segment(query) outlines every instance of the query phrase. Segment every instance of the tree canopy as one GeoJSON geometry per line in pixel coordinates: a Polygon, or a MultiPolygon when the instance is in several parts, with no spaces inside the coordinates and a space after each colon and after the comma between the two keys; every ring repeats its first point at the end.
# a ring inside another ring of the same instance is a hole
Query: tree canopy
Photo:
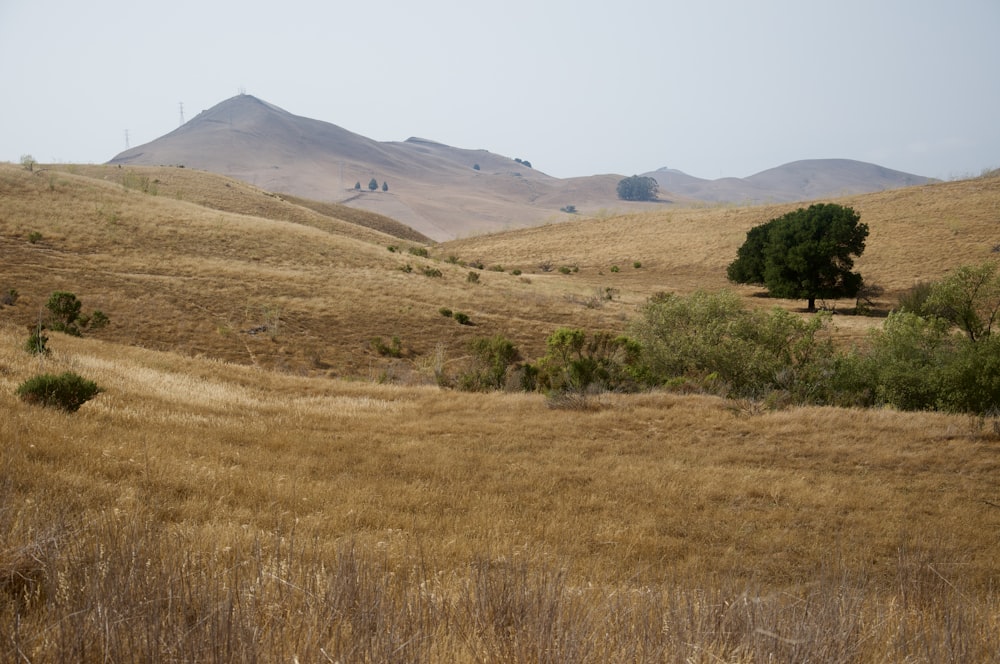
{"type": "Polygon", "coordinates": [[[852,208],[833,204],[815,204],[771,220],[750,230],[734,261],[727,268],[728,279],[736,283],[765,285],[771,296],[792,299],[807,299],[809,310],[814,310],[816,298],[839,298],[856,296],[863,284],[862,275],[853,271],[853,257],[863,254],[869,226],[860,222],[860,217],[852,208]]]}
{"type": "Polygon", "coordinates": [[[620,199],[632,201],[649,201],[656,200],[657,196],[658,182],[652,177],[634,175],[620,180],[617,186],[617,194],[620,199]]]}

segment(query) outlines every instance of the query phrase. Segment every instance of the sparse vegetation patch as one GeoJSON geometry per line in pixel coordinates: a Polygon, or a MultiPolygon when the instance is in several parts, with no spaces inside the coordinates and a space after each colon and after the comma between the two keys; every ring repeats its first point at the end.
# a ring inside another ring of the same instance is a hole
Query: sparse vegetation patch
{"type": "Polygon", "coordinates": [[[85,403],[101,392],[96,383],[85,379],[71,371],[59,375],[47,374],[39,374],[23,382],[17,389],[17,394],[22,401],[47,407],[57,408],[69,412],[75,412],[85,403]]]}

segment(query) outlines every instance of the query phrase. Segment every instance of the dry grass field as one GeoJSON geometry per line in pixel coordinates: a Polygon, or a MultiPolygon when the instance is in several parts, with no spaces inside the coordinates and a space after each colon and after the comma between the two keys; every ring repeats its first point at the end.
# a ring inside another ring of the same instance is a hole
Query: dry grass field
{"type": "MultiPolygon", "coordinates": [[[[1000,661],[999,436],[992,421],[933,413],[807,408],[762,412],[755,405],[702,395],[655,393],[596,396],[589,409],[553,409],[542,395],[458,393],[433,386],[434,365],[460,364],[468,339],[502,331],[534,357],[557,325],[621,331],[644,298],[657,291],[724,288],[723,271],[747,229],[791,208],[706,208],[587,220],[430,246],[427,259],[407,251],[413,244],[249,189],[225,206],[196,200],[193,187],[231,191],[237,184],[213,176],[167,189],[167,174],[133,168],[137,189],[65,166],[36,173],[0,166],[0,290],[17,289],[21,297],[0,310],[0,653],[2,661],[599,662],[977,662],[1000,661]],[[50,333],[51,356],[37,358],[20,350],[49,293],[68,289],[112,318],[109,327],[82,338],[50,333]],[[33,373],[67,370],[97,381],[104,391],[73,415],[24,404],[13,393],[33,373]],[[371,349],[372,336],[401,337],[403,358],[383,358],[371,349]],[[485,263],[478,284],[447,257],[485,263]],[[438,313],[442,306],[469,313],[474,326],[462,326],[438,313]],[[142,177],[163,188],[144,194],[142,177]],[[610,302],[595,293],[614,288],[610,302]]],[[[909,284],[991,256],[1000,222],[1000,177],[849,198],[872,231],[860,271],[886,288],[886,309],[909,284]]],[[[837,315],[836,326],[851,340],[881,320],[837,315]]],[[[741,288],[750,303],[800,308],[802,303],[764,300],[741,288]]]]}

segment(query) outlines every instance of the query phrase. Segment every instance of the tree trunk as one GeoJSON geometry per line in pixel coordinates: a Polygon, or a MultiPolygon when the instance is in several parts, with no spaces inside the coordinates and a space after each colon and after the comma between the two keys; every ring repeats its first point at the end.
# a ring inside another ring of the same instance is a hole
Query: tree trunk
{"type": "Polygon", "coordinates": [[[808,299],[808,311],[813,312],[816,310],[815,307],[815,302],[816,298],[811,296],[808,299]]]}

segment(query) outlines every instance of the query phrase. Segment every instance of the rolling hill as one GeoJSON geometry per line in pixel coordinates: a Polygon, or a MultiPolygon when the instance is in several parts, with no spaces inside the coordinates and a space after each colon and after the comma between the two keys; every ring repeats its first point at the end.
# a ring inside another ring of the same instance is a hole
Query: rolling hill
{"type": "MultiPolygon", "coordinates": [[[[665,390],[592,396],[587,404],[553,404],[542,394],[461,392],[438,387],[436,378],[467,365],[469,340],[500,333],[513,339],[527,359],[538,357],[556,326],[622,332],[650,294],[722,287],[725,268],[750,227],[793,208],[791,204],[673,208],[591,218],[427,245],[340,217],[340,208],[271,193],[234,179],[189,168],[56,165],[35,171],[0,164],[0,497],[0,654],[10,661],[513,661],[993,661],[1000,645],[1000,603],[996,594],[997,418],[834,407],[759,408],[752,402],[665,390]],[[54,290],[69,290],[111,318],[108,327],[79,338],[52,331],[49,356],[31,356],[22,345],[54,290]],[[76,371],[104,390],[73,414],[22,402],[17,385],[42,372],[76,371]],[[471,326],[440,314],[445,307],[469,314],[471,326]],[[378,352],[393,337],[398,337],[399,358],[378,352]]],[[[872,229],[859,270],[886,288],[883,311],[910,285],[997,255],[1000,176],[846,197],[872,229]]],[[[834,316],[837,335],[853,341],[884,320],[877,316],[834,316]]],[[[746,304],[800,310],[802,303],[763,299],[755,288],[739,288],[746,304]]]]}
{"type": "MultiPolygon", "coordinates": [[[[361,376],[396,365],[408,372],[440,350],[459,355],[471,337],[503,331],[532,355],[544,352],[544,336],[561,324],[620,331],[637,306],[655,292],[726,288],[725,269],[749,228],[795,208],[795,204],[736,207],[679,207],[575,220],[426,246],[417,235],[401,240],[399,227],[371,228],[336,216],[336,209],[317,202],[275,195],[239,181],[187,168],[60,165],[31,173],[12,166],[3,167],[0,203],[1,288],[17,288],[22,294],[21,304],[2,313],[28,326],[52,290],[75,290],[85,303],[108,313],[115,322],[102,334],[107,340],[318,374],[361,376]],[[398,363],[373,353],[371,339],[401,337],[408,362],[398,363]],[[469,314],[475,326],[460,326],[440,315],[442,307],[469,314]],[[263,326],[280,327],[281,334],[251,335],[245,332],[263,326]],[[478,284],[468,283],[469,266],[482,264],[478,284]],[[610,287],[617,294],[611,302],[596,296],[610,287]]],[[[1000,180],[995,177],[901,189],[837,199],[856,208],[871,229],[867,251],[856,263],[868,282],[886,288],[884,308],[918,281],[939,278],[958,265],[976,263],[993,256],[1000,180]]],[[[880,319],[841,317],[844,334],[860,336],[880,319]]],[[[758,289],[742,288],[750,302],[771,307],[776,301],[751,297],[758,289]]],[[[803,303],[777,302],[794,310],[803,303]]]]}
{"type": "Polygon", "coordinates": [[[734,202],[742,204],[757,204],[815,200],[826,197],[836,197],[894,189],[930,183],[932,179],[889,169],[869,163],[844,159],[798,160],[745,178],[724,178],[710,180],[693,177],[675,169],[665,168],[643,174],[657,180],[661,189],[692,199],[713,202],[734,202]]]}
{"type": "Polygon", "coordinates": [[[460,149],[418,137],[399,142],[377,142],[333,124],[298,116],[250,95],[238,95],[204,111],[174,131],[151,142],[119,153],[109,163],[113,165],[180,165],[230,176],[271,191],[373,211],[394,219],[437,241],[573,218],[561,210],[571,204],[584,215],[610,210],[628,212],[696,201],[778,202],[873,191],[923,183],[926,179],[848,160],[817,160],[786,165],[745,179],[700,180],[666,168],[650,174],[660,182],[661,203],[634,203],[617,200],[616,187],[621,175],[608,174],[566,179],[555,178],[515,160],[483,150],[460,149]],[[388,191],[367,189],[371,180],[388,185],[388,191]]]}

